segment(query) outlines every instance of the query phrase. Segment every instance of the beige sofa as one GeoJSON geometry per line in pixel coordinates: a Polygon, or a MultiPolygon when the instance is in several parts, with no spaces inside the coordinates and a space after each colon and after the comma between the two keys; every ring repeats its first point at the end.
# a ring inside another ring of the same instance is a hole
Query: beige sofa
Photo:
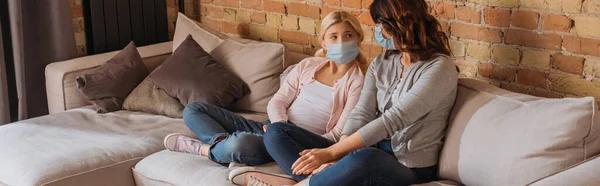
{"type": "MultiPolygon", "coordinates": [[[[96,114],[75,88],[75,77],[90,71],[111,58],[115,52],[54,63],[47,67],[46,75],[50,115],[18,122],[0,127],[0,185],[151,185],[233,185],[227,178],[236,165],[225,166],[214,163],[202,157],[181,153],[165,151],[162,142],[163,136],[175,132],[190,133],[181,119],[124,110],[106,114],[96,114]]],[[[596,158],[600,151],[598,124],[599,120],[593,98],[553,100],[509,92],[478,80],[460,78],[457,100],[451,116],[443,150],[440,155],[440,175],[444,180],[423,185],[600,185],[600,158],[596,158]]],[[[234,40],[244,43],[251,43],[256,41],[234,39],[204,29],[189,19],[185,19],[180,15],[174,42],[163,43],[138,48],[148,69],[152,70],[162,63],[181,39],[189,33],[202,40],[198,41],[202,47],[208,50],[216,48],[225,40],[234,40]]],[[[286,52],[281,70],[303,59],[306,55],[286,52]]],[[[265,113],[239,113],[250,119],[262,120],[267,118],[265,113]]],[[[276,164],[267,164],[260,168],[275,173],[281,173],[276,164]]]]}

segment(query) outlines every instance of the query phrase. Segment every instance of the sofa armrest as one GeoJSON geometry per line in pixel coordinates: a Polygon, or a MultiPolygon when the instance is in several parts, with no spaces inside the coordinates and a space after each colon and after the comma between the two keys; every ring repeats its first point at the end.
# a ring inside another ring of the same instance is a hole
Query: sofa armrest
{"type": "MultiPolygon", "coordinates": [[[[48,105],[49,113],[54,113],[63,111],[88,105],[90,105],[83,97],[77,89],[75,81],[76,77],[90,72],[90,71],[103,64],[119,52],[119,51],[87,56],[59,62],[55,62],[48,65],[45,70],[48,105]]],[[[162,43],[156,44],[137,48],[147,67],[150,72],[162,63],[165,59],[169,57],[172,51],[172,42],[166,42],[162,43]]]]}
{"type": "Polygon", "coordinates": [[[584,161],[580,163],[570,167],[562,171],[546,177],[536,181],[528,185],[535,186],[548,186],[577,185],[598,185],[600,182],[600,176],[598,176],[600,172],[600,154],[594,157],[584,161]]]}

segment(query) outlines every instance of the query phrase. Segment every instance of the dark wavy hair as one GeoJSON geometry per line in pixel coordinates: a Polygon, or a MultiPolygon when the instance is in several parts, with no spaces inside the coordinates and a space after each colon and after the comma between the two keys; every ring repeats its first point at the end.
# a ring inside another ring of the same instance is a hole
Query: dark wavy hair
{"type": "Polygon", "coordinates": [[[374,0],[370,7],[370,14],[375,23],[382,25],[383,29],[392,35],[399,51],[386,51],[386,58],[390,55],[395,53],[404,52],[408,53],[413,61],[418,60],[428,60],[432,58],[437,54],[444,54],[450,56],[451,54],[448,42],[448,38],[442,30],[440,23],[434,16],[430,14],[428,4],[423,0],[374,0]]]}

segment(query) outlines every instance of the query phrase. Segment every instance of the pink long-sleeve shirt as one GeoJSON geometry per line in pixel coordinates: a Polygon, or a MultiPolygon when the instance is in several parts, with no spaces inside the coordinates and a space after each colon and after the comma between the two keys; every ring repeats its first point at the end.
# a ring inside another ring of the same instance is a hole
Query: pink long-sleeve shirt
{"type": "MultiPolygon", "coordinates": [[[[352,110],[358,101],[363,86],[364,76],[359,66],[355,63],[343,77],[335,81],[333,87],[333,105],[330,117],[326,127],[326,133],[321,136],[336,142],[337,142],[341,135],[346,121],[352,110]]],[[[271,122],[284,121],[288,120],[287,110],[296,98],[300,92],[301,88],[305,85],[315,81],[315,73],[330,61],[326,58],[320,57],[311,57],[303,60],[289,73],[280,88],[274,96],[269,102],[267,108],[268,115],[271,122]]]]}

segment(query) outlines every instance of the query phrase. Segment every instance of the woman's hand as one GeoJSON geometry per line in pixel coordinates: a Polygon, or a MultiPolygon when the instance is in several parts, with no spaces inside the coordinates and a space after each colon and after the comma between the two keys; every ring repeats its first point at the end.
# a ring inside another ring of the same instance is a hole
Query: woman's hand
{"type": "Polygon", "coordinates": [[[268,125],[263,125],[263,129],[265,133],[266,132],[268,128],[268,125]]]}
{"type": "Polygon", "coordinates": [[[334,161],[332,162],[331,162],[323,164],[318,168],[314,170],[311,174],[312,175],[314,175],[320,172],[336,163],[338,161],[334,161]]]}
{"type": "Polygon", "coordinates": [[[296,175],[306,175],[311,173],[320,167],[321,165],[334,160],[333,153],[327,148],[323,149],[311,149],[305,150],[299,153],[301,157],[296,160],[292,166],[292,173],[296,175]]]}

